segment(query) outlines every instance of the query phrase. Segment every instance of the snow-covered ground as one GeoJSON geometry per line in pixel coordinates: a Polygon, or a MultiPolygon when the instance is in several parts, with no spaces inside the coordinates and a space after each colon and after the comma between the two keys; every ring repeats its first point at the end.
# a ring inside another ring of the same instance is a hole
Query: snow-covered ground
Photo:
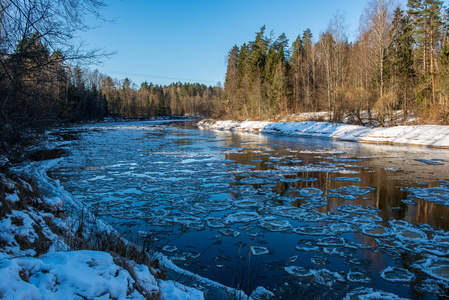
{"type": "Polygon", "coordinates": [[[203,127],[213,129],[257,132],[266,133],[276,133],[294,136],[305,137],[316,137],[350,141],[373,143],[380,143],[403,144],[418,145],[434,147],[449,147],[449,126],[433,125],[399,126],[385,128],[381,127],[372,128],[356,125],[341,124],[325,122],[305,121],[307,122],[279,122],[257,121],[245,121],[241,122],[233,121],[203,120],[198,123],[200,128],[203,127]]]}
{"type": "MultiPolygon", "coordinates": [[[[160,271],[148,265],[138,264],[132,260],[105,252],[88,250],[74,250],[69,245],[69,240],[75,236],[80,227],[96,227],[97,233],[114,231],[110,226],[95,218],[80,220],[64,212],[63,205],[68,203],[73,209],[84,210],[84,214],[90,214],[66,192],[60,186],[51,184],[44,171],[56,161],[28,164],[19,169],[11,176],[0,172],[0,189],[1,193],[0,212],[0,299],[163,299],[204,299],[203,291],[187,287],[174,281],[160,279],[160,271]],[[37,187],[16,175],[37,179],[37,187]]],[[[161,260],[166,260],[163,256],[159,255],[161,260]]]]}

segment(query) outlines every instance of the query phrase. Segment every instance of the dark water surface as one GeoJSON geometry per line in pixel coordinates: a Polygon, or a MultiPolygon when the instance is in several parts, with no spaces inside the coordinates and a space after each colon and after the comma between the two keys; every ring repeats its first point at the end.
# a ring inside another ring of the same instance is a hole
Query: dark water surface
{"type": "Polygon", "coordinates": [[[78,139],[70,146],[71,154],[48,173],[58,179],[71,194],[92,209],[131,240],[143,243],[152,249],[161,251],[183,268],[226,285],[239,288],[250,294],[257,286],[263,286],[276,294],[276,298],[293,299],[304,298],[339,299],[355,290],[362,294],[377,290],[411,299],[435,299],[449,280],[449,205],[449,168],[449,150],[440,149],[337,142],[333,140],[199,130],[187,122],[168,123],[135,122],[83,126],[76,128],[78,139]]]}

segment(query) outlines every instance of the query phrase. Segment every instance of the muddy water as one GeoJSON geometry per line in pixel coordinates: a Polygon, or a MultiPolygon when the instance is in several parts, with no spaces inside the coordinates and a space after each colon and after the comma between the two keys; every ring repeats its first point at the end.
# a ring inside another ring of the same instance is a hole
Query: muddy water
{"type": "Polygon", "coordinates": [[[448,194],[446,183],[449,179],[449,150],[351,143],[326,140],[199,130],[189,123],[159,124],[147,122],[87,126],[76,129],[78,139],[70,146],[71,154],[50,172],[51,176],[60,180],[65,188],[129,238],[164,253],[180,266],[208,278],[249,292],[262,285],[284,299],[319,298],[339,299],[350,293],[366,294],[378,290],[408,298],[434,299],[442,290],[437,282],[447,282],[449,278],[445,272],[449,250],[449,206],[444,205],[448,194]]]}

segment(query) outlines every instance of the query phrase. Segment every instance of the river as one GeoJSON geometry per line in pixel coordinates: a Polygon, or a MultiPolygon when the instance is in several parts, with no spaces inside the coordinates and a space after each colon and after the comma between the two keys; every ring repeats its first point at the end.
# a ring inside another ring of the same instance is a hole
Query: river
{"type": "Polygon", "coordinates": [[[368,294],[376,290],[411,299],[435,299],[444,286],[449,287],[449,205],[449,150],[443,149],[353,143],[315,138],[295,138],[283,136],[200,130],[189,122],[142,122],[83,125],[56,133],[73,141],[69,147],[70,154],[48,172],[51,177],[59,180],[66,190],[113,226],[127,238],[169,256],[178,266],[225,285],[241,289],[249,294],[258,286],[264,287],[282,299],[314,298],[339,299],[348,294],[368,294]]]}

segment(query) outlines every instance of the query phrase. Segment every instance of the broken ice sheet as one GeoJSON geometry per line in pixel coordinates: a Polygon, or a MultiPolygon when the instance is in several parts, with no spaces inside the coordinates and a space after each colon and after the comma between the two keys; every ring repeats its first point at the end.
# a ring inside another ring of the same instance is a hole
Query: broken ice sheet
{"type": "Polygon", "coordinates": [[[320,270],[316,271],[314,275],[316,283],[317,283],[324,286],[331,287],[338,282],[343,282],[346,280],[345,279],[340,272],[327,270],[328,269],[318,269],[320,270]]]}
{"type": "Polygon", "coordinates": [[[355,182],[356,183],[363,181],[358,177],[328,177],[327,180],[336,181],[355,182]]]}
{"type": "Polygon", "coordinates": [[[330,227],[333,232],[340,233],[347,232],[351,232],[355,231],[354,225],[353,225],[346,223],[332,223],[334,224],[330,224],[330,227]]]}
{"type": "Polygon", "coordinates": [[[380,273],[380,277],[385,280],[390,282],[399,283],[407,283],[412,281],[415,279],[415,275],[409,271],[405,269],[396,267],[388,267],[380,273]]]}
{"type": "Polygon", "coordinates": [[[322,236],[332,234],[332,232],[325,227],[323,226],[317,226],[307,225],[305,226],[297,227],[293,229],[294,232],[301,235],[322,236]]]}
{"type": "Polygon", "coordinates": [[[251,253],[256,256],[267,254],[269,253],[269,250],[267,248],[258,246],[252,246],[251,249],[251,253]]]}
{"type": "Polygon", "coordinates": [[[376,290],[372,288],[364,287],[358,287],[353,290],[347,293],[343,299],[345,300],[368,299],[382,299],[389,300],[387,299],[396,300],[407,300],[406,298],[402,298],[392,293],[384,292],[385,291],[376,290]]]}
{"type": "Polygon", "coordinates": [[[162,250],[163,251],[167,252],[172,253],[177,251],[177,247],[175,246],[174,246],[167,245],[163,247],[162,250]]]}
{"type": "Polygon", "coordinates": [[[327,264],[328,264],[328,258],[324,256],[315,256],[311,258],[311,263],[314,265],[323,266],[327,264]]]}
{"type": "Polygon", "coordinates": [[[242,208],[257,208],[259,205],[259,203],[251,199],[243,199],[245,200],[238,201],[233,204],[236,206],[242,208]]]}
{"type": "Polygon", "coordinates": [[[170,259],[174,261],[188,261],[196,259],[201,256],[200,255],[199,253],[190,252],[186,251],[181,251],[183,252],[175,253],[175,254],[170,256],[170,259]]]}
{"type": "Polygon", "coordinates": [[[370,206],[352,205],[342,205],[338,207],[337,210],[344,212],[355,214],[361,214],[363,215],[368,214],[372,214],[374,215],[381,211],[380,210],[376,208],[370,206]]]}
{"type": "Polygon", "coordinates": [[[415,159],[415,161],[418,161],[424,163],[428,165],[444,165],[444,160],[438,159],[432,159],[428,160],[424,159],[415,159]]]}
{"type": "Polygon", "coordinates": [[[396,237],[402,240],[412,241],[425,242],[422,240],[427,240],[427,236],[426,233],[410,224],[404,221],[397,220],[389,221],[390,227],[393,231],[396,237]]]}
{"type": "Polygon", "coordinates": [[[221,228],[226,226],[226,225],[225,221],[221,218],[217,217],[208,217],[207,219],[206,217],[206,222],[209,227],[214,228],[221,228]]]}
{"type": "Polygon", "coordinates": [[[393,168],[383,168],[382,170],[394,172],[402,172],[402,170],[401,169],[393,168]]]}
{"type": "Polygon", "coordinates": [[[414,187],[404,188],[405,191],[410,193],[408,198],[412,200],[415,199],[419,199],[431,202],[442,205],[449,206],[449,185],[446,183],[441,183],[441,187],[436,187],[420,188],[414,187]]]}
{"type": "Polygon", "coordinates": [[[371,277],[366,271],[354,269],[350,269],[347,275],[347,280],[350,282],[358,283],[362,283],[366,284],[373,283],[373,281],[371,277]]]}
{"type": "Polygon", "coordinates": [[[439,257],[430,255],[426,258],[413,264],[412,268],[417,268],[421,270],[434,278],[441,280],[446,284],[449,284],[449,259],[444,257],[439,257]]]}
{"type": "Polygon", "coordinates": [[[231,204],[225,199],[219,199],[221,200],[209,201],[202,201],[204,202],[194,204],[194,207],[201,210],[206,213],[214,211],[223,211],[228,209],[231,208],[231,204]]]}
{"type": "Polygon", "coordinates": [[[315,188],[304,188],[300,189],[295,189],[295,190],[301,197],[312,198],[310,197],[315,197],[319,196],[323,194],[323,192],[321,189],[315,188]]]}
{"type": "Polygon", "coordinates": [[[233,223],[248,223],[260,219],[260,215],[255,212],[239,212],[228,215],[226,218],[226,222],[233,223]]]}
{"type": "Polygon", "coordinates": [[[316,244],[320,246],[342,246],[346,245],[346,240],[345,242],[344,238],[340,238],[333,236],[329,237],[327,237],[319,239],[316,244]]]}
{"type": "Polygon", "coordinates": [[[226,236],[232,237],[234,238],[240,236],[241,233],[235,230],[228,228],[224,228],[226,229],[221,229],[219,232],[226,236]]]}
{"type": "Polygon", "coordinates": [[[371,187],[367,187],[357,186],[352,185],[350,186],[345,186],[341,187],[338,189],[328,189],[329,192],[336,193],[344,193],[348,195],[361,196],[365,195],[375,190],[375,189],[371,187]]]}
{"type": "Polygon", "coordinates": [[[204,229],[204,222],[199,218],[191,216],[172,216],[170,221],[174,223],[179,224],[193,230],[200,230],[204,229]]]}
{"type": "Polygon", "coordinates": [[[292,225],[286,220],[279,219],[275,217],[269,216],[261,219],[260,219],[259,223],[260,227],[261,227],[267,230],[277,232],[284,232],[292,228],[292,225]]]}
{"type": "Polygon", "coordinates": [[[295,256],[291,256],[288,261],[291,263],[292,263],[296,262],[299,257],[299,255],[293,255],[295,256]]]}
{"type": "Polygon", "coordinates": [[[390,229],[377,224],[362,224],[360,228],[362,232],[363,233],[370,236],[377,237],[386,237],[391,235],[391,231],[390,229]]]}
{"type": "Polygon", "coordinates": [[[286,267],[284,268],[287,273],[294,276],[301,278],[305,278],[312,277],[315,273],[315,269],[308,268],[297,266],[289,266],[291,267],[286,267]]]}

